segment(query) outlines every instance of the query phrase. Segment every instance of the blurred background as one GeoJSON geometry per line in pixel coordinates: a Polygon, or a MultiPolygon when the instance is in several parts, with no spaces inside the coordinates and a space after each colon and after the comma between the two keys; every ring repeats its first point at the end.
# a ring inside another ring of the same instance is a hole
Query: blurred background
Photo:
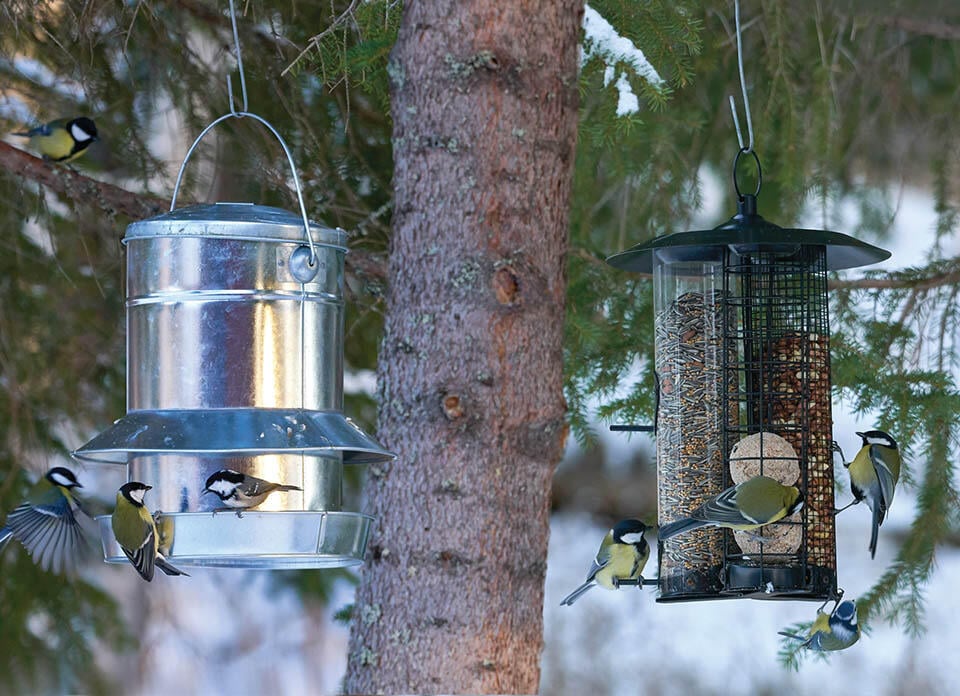
{"type": "MultiPolygon", "coordinates": [[[[574,184],[565,359],[572,438],[553,482],[554,517],[547,573],[542,694],[700,693],[952,693],[958,684],[946,658],[960,643],[951,615],[958,607],[956,443],[960,404],[957,396],[958,114],[960,103],[960,11],[952,2],[920,1],[742,2],[745,67],[764,178],[759,212],[780,225],[838,230],[894,251],[884,266],[838,276],[831,297],[835,436],[849,455],[858,447],[853,431],[882,426],[898,437],[907,468],[873,562],[867,550],[869,515],[861,505],[839,519],[840,584],[849,597],[867,597],[869,636],[828,662],[805,658],[798,672],[781,666],[777,629],[814,618],[816,603],[737,601],[657,606],[652,591],[591,592],[573,607],[559,607],[560,599],[580,582],[606,529],[623,516],[655,519],[653,440],[606,432],[609,424],[652,422],[652,301],[649,282],[612,270],[602,259],[656,234],[715,226],[735,212],[730,167],[737,147],[726,95],[738,95],[732,2],[598,1],[589,5],[611,28],[585,32],[581,79],[581,119],[574,184]]],[[[190,580],[163,577],[147,585],[128,567],[106,567],[93,549],[78,579],[68,582],[39,570],[16,543],[0,561],[0,693],[336,693],[343,673],[355,574],[347,571],[267,572],[195,569],[190,580]]],[[[13,169],[8,151],[0,151],[0,514],[12,510],[38,475],[67,462],[108,511],[123,471],[78,467],[67,455],[124,413],[123,229],[132,220],[94,196],[58,191],[41,177],[13,169]]],[[[224,76],[236,66],[226,1],[17,0],[0,5],[0,131],[9,135],[54,118],[88,115],[96,119],[101,139],[72,167],[83,176],[117,185],[132,196],[168,198],[185,149],[204,126],[229,108],[224,76]]],[[[240,31],[251,109],[275,125],[294,150],[311,218],[351,231],[347,270],[346,413],[375,432],[374,378],[392,205],[387,62],[403,6],[395,1],[310,3],[254,0],[241,5],[240,31]]],[[[231,121],[206,140],[192,160],[181,200],[244,200],[296,209],[285,160],[273,137],[250,121],[231,121]]],[[[362,510],[363,471],[350,469],[344,509],[362,510]]],[[[850,496],[840,476],[838,502],[850,496]]]]}

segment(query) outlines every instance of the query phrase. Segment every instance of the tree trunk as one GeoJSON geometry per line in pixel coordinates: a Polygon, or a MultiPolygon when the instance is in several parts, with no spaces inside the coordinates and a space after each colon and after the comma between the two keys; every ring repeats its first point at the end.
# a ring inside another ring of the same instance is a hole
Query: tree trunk
{"type": "Polygon", "coordinates": [[[386,325],[379,361],[380,437],[400,458],[392,465],[369,468],[366,509],[377,518],[354,610],[346,686],[347,693],[534,693],[538,690],[551,478],[566,440],[565,403],[562,392],[562,347],[569,204],[577,124],[577,49],[584,0],[544,2],[408,1],[390,67],[394,117],[395,200],[386,325]]]}

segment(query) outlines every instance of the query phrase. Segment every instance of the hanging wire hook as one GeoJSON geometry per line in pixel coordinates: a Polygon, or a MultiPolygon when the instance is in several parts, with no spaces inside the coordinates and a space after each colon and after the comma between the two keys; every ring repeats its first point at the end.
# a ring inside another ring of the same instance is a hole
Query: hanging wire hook
{"type": "Polygon", "coordinates": [[[241,45],[239,40],[234,0],[229,0],[230,14],[231,19],[233,36],[236,52],[236,56],[241,85],[242,99],[242,109],[239,113],[235,107],[231,76],[227,73],[227,84],[229,97],[230,113],[238,118],[242,118],[249,109],[248,104],[248,97],[242,58],[241,45]]]}
{"type": "Polygon", "coordinates": [[[737,137],[741,152],[748,154],[752,152],[754,147],[754,133],[744,71],[742,44],[739,0],[734,0],[735,8],[735,23],[739,78],[744,104],[748,134],[748,142],[745,147],[738,116],[733,95],[729,95],[729,103],[735,126],[737,137]]]}
{"type": "Polygon", "coordinates": [[[249,117],[263,124],[278,140],[290,165],[307,243],[309,249],[308,266],[313,269],[318,260],[317,252],[305,206],[302,187],[291,151],[280,134],[267,120],[248,110],[248,99],[234,4],[234,0],[229,0],[230,14],[240,77],[243,106],[241,111],[236,110],[232,88],[232,82],[228,72],[227,79],[230,111],[207,125],[190,146],[182,162],[177,176],[169,211],[174,211],[187,163],[203,137],[217,125],[228,119],[249,117]]]}

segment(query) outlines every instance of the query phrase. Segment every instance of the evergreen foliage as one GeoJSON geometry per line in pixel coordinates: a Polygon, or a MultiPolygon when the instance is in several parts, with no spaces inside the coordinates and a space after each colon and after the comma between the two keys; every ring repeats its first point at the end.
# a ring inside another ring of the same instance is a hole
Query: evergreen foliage
{"type": "MultiPolygon", "coordinates": [[[[937,205],[937,241],[926,264],[892,275],[867,271],[860,282],[837,280],[831,296],[835,395],[872,414],[903,445],[905,469],[901,485],[919,490],[919,514],[894,563],[858,603],[864,622],[888,619],[915,633],[923,627],[923,586],[932,572],[936,549],[959,524],[954,465],[960,407],[954,375],[958,363],[957,262],[952,242],[957,226],[958,43],[908,29],[876,8],[818,2],[812,18],[807,3],[744,2],[744,49],[758,151],[765,169],[760,214],[786,227],[815,213],[825,227],[879,242],[888,234],[905,186],[930,185],[937,205]],[[858,227],[843,227],[854,208],[858,227]]],[[[590,5],[644,52],[665,82],[654,85],[623,61],[611,65],[595,50],[581,67],[581,127],[575,166],[565,358],[570,419],[577,438],[590,439],[590,402],[599,398],[601,420],[651,423],[653,413],[651,283],[607,267],[603,258],[654,235],[718,224],[735,212],[729,169],[737,147],[725,97],[739,94],[730,2],[596,0],[590,5]],[[617,117],[617,87],[607,68],[623,74],[641,104],[639,112],[617,117]],[[705,222],[698,217],[709,180],[719,179],[723,204],[719,219],[705,222]]],[[[130,190],[168,197],[185,148],[202,127],[228,109],[224,76],[234,65],[226,1],[188,0],[120,4],[106,0],[0,3],[0,129],[8,133],[56,117],[88,113],[96,118],[103,139],[75,167],[130,190]],[[155,135],[172,118],[182,139],[167,150],[155,135]]],[[[14,508],[33,478],[83,440],[74,434],[100,431],[124,411],[122,272],[120,238],[128,221],[101,209],[97,201],[80,203],[39,190],[36,184],[0,170],[0,407],[0,512],[14,508]]],[[[301,172],[310,217],[356,232],[350,242],[357,253],[386,252],[392,205],[388,62],[402,7],[390,0],[279,3],[253,0],[239,23],[251,110],[271,121],[288,141],[301,172]]],[[[109,681],[90,667],[96,642],[115,648],[124,633],[115,605],[95,584],[46,576],[14,545],[0,557],[0,672],[10,674],[16,691],[108,689],[109,681]]],[[[295,210],[285,158],[267,132],[249,120],[229,121],[203,143],[189,169],[181,204],[191,200],[248,200],[295,210]]],[[[364,278],[348,280],[356,295],[348,311],[346,358],[352,368],[373,368],[379,336],[382,287],[364,278]]],[[[328,574],[297,574],[295,583],[307,594],[326,598],[328,574]]],[[[347,409],[372,428],[376,410],[368,397],[351,397],[347,409]]]]}

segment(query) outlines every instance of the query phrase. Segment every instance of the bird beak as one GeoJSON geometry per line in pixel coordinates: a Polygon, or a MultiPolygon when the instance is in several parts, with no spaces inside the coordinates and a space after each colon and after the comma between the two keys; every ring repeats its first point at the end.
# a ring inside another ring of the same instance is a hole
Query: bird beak
{"type": "Polygon", "coordinates": [[[208,488],[204,488],[201,493],[201,495],[204,494],[214,493],[208,488]]]}
{"type": "Polygon", "coordinates": [[[153,487],[149,485],[145,485],[145,490],[151,490],[153,487]]]}
{"type": "Polygon", "coordinates": [[[856,435],[862,438],[864,438],[864,433],[860,432],[855,432],[856,435]]]}

